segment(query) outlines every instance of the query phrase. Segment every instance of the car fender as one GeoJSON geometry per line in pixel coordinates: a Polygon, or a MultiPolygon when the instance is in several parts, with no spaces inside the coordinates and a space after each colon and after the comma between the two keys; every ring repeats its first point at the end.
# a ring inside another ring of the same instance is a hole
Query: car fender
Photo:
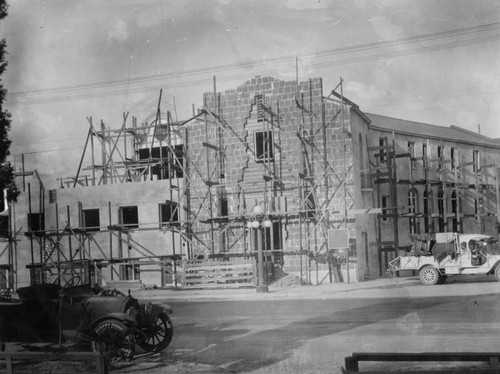
{"type": "Polygon", "coordinates": [[[418,272],[420,272],[423,268],[428,267],[432,267],[438,270],[438,271],[441,275],[443,273],[441,269],[437,266],[433,265],[435,264],[425,263],[427,264],[423,264],[418,268],[418,272]]]}
{"type": "Polygon", "coordinates": [[[100,323],[107,320],[116,320],[123,323],[128,327],[136,327],[137,323],[135,319],[132,317],[124,313],[117,312],[113,312],[99,318],[95,320],[93,320],[89,326],[92,330],[94,328],[100,323]]]}
{"type": "Polygon", "coordinates": [[[419,273],[423,268],[427,267],[431,267],[436,269],[438,272],[440,276],[446,275],[449,273],[447,273],[445,268],[439,268],[441,267],[434,265],[436,264],[423,264],[418,270],[419,273]]]}
{"type": "Polygon", "coordinates": [[[488,274],[492,274],[494,273],[497,266],[500,265],[500,259],[497,259],[496,261],[491,268],[487,273],[488,274]]]}

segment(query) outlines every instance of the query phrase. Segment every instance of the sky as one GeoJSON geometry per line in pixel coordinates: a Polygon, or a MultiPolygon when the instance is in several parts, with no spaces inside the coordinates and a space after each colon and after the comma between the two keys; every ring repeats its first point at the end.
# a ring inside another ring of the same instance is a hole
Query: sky
{"type": "Polygon", "coordinates": [[[343,94],[365,112],[444,126],[456,125],[495,138],[500,138],[500,2],[495,0],[200,0],[9,0],[9,15],[0,24],[0,37],[6,39],[9,65],[1,80],[8,92],[6,107],[12,114],[11,153],[17,164],[23,154],[28,168],[36,168],[49,187],[57,187],[57,178],[76,175],[90,120],[96,125],[102,120],[110,128],[121,128],[125,112],[142,123],[155,114],[161,90],[161,108],[180,120],[190,118],[193,108],[202,106],[203,92],[212,91],[215,76],[218,91],[237,87],[257,75],[289,80],[322,77],[325,97],[343,79],[343,94]]]}

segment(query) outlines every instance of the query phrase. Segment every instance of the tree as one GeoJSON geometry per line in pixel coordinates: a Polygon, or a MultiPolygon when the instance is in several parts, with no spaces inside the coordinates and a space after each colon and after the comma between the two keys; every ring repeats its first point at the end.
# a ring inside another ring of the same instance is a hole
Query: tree
{"type": "MultiPolygon", "coordinates": [[[[9,149],[11,142],[8,135],[11,125],[11,114],[3,107],[7,92],[2,83],[1,76],[5,71],[7,67],[7,62],[5,58],[6,52],[6,42],[4,38],[0,42],[0,191],[7,190],[7,197],[9,201],[16,201],[19,192],[15,184],[13,169],[11,165],[6,160],[9,155],[9,149]]],[[[0,0],[0,20],[3,20],[7,15],[7,10],[8,6],[5,0],[0,0]]]]}

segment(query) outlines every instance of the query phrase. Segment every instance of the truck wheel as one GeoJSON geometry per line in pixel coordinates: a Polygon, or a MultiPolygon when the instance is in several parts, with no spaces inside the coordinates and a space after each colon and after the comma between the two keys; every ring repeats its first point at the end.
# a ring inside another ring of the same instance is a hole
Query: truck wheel
{"type": "Polygon", "coordinates": [[[438,283],[440,274],[438,270],[432,266],[426,266],[420,270],[419,275],[420,280],[422,284],[427,285],[434,285],[438,283]]]}
{"type": "Polygon", "coordinates": [[[498,264],[495,269],[494,274],[497,281],[500,281],[500,264],[498,264]]]}
{"type": "Polygon", "coordinates": [[[143,341],[139,342],[139,346],[143,349],[148,352],[158,352],[165,349],[170,343],[172,339],[173,335],[173,325],[171,320],[166,313],[160,313],[155,319],[153,323],[142,328],[141,327],[141,332],[144,332],[145,338],[143,341]]]}
{"type": "Polygon", "coordinates": [[[106,360],[107,366],[114,366],[118,361],[132,359],[134,352],[135,341],[132,335],[124,324],[117,320],[109,319],[98,323],[94,329],[95,340],[91,344],[92,351],[102,353],[106,360]]]}

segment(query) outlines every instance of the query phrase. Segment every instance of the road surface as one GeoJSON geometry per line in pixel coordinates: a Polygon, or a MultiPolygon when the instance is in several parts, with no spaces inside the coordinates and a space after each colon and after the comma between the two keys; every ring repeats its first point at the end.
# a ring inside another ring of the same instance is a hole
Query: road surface
{"type": "Polygon", "coordinates": [[[244,300],[203,301],[199,300],[168,302],[174,309],[175,337],[167,351],[155,355],[137,359],[132,365],[120,368],[119,373],[146,372],[150,374],[171,372],[204,373],[339,373],[345,357],[354,352],[461,352],[498,351],[498,338],[500,331],[500,299],[496,293],[497,283],[455,283],[431,287],[413,285],[389,297],[367,297],[371,295],[353,292],[331,298],[244,300]],[[460,295],[460,289],[467,289],[464,295],[460,295]],[[484,292],[486,288],[495,292],[484,292]]]}

